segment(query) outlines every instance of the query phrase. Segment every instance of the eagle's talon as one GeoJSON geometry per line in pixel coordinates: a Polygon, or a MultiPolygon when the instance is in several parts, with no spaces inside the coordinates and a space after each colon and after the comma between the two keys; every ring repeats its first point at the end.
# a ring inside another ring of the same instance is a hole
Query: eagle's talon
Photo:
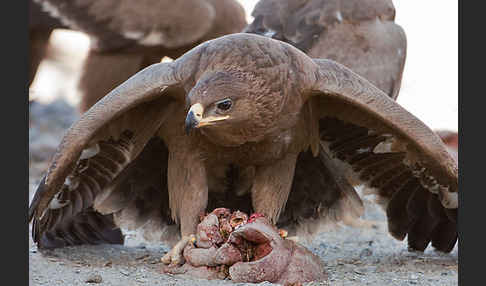
{"type": "Polygon", "coordinates": [[[179,242],[177,242],[175,246],[167,253],[161,258],[161,261],[165,264],[176,265],[180,265],[184,263],[183,252],[184,249],[188,243],[193,243],[197,240],[196,239],[194,234],[192,234],[187,236],[183,236],[179,242]]]}

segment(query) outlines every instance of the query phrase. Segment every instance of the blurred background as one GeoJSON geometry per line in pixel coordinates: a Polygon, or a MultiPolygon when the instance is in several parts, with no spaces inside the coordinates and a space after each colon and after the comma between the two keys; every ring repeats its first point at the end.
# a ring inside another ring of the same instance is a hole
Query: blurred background
{"type": "MultiPolygon", "coordinates": [[[[407,55],[400,94],[398,98],[398,102],[434,130],[443,129],[458,131],[458,2],[433,0],[425,1],[410,1],[400,0],[394,2],[396,10],[396,17],[395,22],[403,27],[407,36],[407,55]]],[[[69,104],[76,105],[79,100],[77,85],[81,64],[89,49],[89,39],[83,33],[60,29],[54,31],[51,35],[48,49],[53,50],[49,55],[54,55],[42,62],[35,79],[30,88],[31,97],[42,103],[49,103],[60,97],[65,99],[69,104]]],[[[254,21],[251,12],[258,0],[239,0],[246,10],[248,22],[254,21]]]]}

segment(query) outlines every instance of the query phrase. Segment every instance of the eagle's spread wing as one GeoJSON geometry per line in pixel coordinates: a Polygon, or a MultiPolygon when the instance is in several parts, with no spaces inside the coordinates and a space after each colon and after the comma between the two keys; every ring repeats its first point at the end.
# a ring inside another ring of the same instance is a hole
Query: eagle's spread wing
{"type": "Polygon", "coordinates": [[[398,96],[406,55],[406,37],[402,28],[394,22],[395,14],[394,6],[390,0],[330,0],[311,0],[307,1],[287,0],[283,1],[267,0],[261,0],[255,7],[251,15],[256,19],[245,29],[245,32],[263,35],[289,43],[300,49],[312,58],[325,58],[339,62],[370,81],[394,99],[398,96]]]}
{"type": "Polygon", "coordinates": [[[447,252],[451,251],[457,239],[458,175],[457,165],[446,149],[440,138],[419,120],[366,80],[342,65],[332,61],[315,59],[314,62],[318,65],[316,86],[309,92],[304,95],[304,99],[313,98],[312,102],[319,111],[319,133],[321,145],[348,177],[353,184],[363,184],[372,189],[386,210],[390,234],[401,241],[407,234],[409,246],[413,249],[424,250],[430,242],[437,249],[447,252]]]}
{"type": "MultiPolygon", "coordinates": [[[[120,211],[120,207],[129,210],[130,205],[140,196],[163,195],[153,191],[153,187],[160,189],[156,182],[157,170],[150,170],[151,162],[166,157],[168,152],[153,135],[176,106],[178,95],[184,101],[184,92],[179,90],[178,83],[171,64],[164,63],[151,66],[138,73],[110,93],[83,115],[81,119],[68,130],[51,162],[48,172],[39,185],[29,208],[29,221],[33,219],[33,231],[34,241],[39,243],[39,247],[55,247],[74,244],[107,242],[112,243],[122,243],[123,239],[119,230],[114,230],[115,226],[112,213],[120,211]],[[138,192],[124,196],[127,187],[138,192]],[[140,176],[140,164],[146,172],[142,172],[144,177],[140,176]]],[[[146,206],[147,211],[151,212],[159,206],[146,206]]],[[[144,208],[137,204],[140,210],[144,208]]]]}
{"type": "Polygon", "coordinates": [[[202,38],[213,26],[216,16],[215,9],[210,1],[188,0],[181,1],[161,0],[151,0],[133,1],[129,0],[111,1],[83,0],[68,1],[62,0],[38,0],[48,12],[62,20],[68,26],[73,29],[82,31],[91,36],[94,41],[93,47],[102,51],[119,49],[134,45],[151,46],[162,46],[166,48],[175,48],[191,44],[202,38]]]}

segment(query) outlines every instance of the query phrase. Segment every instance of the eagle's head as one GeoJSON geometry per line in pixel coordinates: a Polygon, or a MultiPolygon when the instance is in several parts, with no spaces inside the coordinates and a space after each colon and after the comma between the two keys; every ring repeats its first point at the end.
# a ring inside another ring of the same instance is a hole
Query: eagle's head
{"type": "MultiPolygon", "coordinates": [[[[234,61],[224,63],[204,71],[195,81],[193,86],[188,91],[186,102],[188,110],[185,123],[185,128],[187,135],[192,130],[196,129],[215,143],[224,146],[237,146],[249,142],[258,142],[277,134],[295,125],[302,103],[299,96],[293,96],[297,89],[294,85],[296,72],[291,70],[291,64],[283,62],[282,57],[272,62],[270,52],[267,59],[262,60],[260,54],[231,51],[234,61]],[[248,69],[249,62],[253,63],[252,67],[248,69]]],[[[280,48],[280,43],[273,44],[280,48]]]]}
{"type": "Polygon", "coordinates": [[[185,122],[185,131],[189,134],[191,130],[197,129],[212,141],[222,146],[234,146],[243,144],[247,142],[256,142],[261,140],[276,123],[278,116],[277,110],[282,101],[282,97],[269,91],[264,80],[260,80],[242,72],[226,70],[208,72],[201,76],[195,85],[190,91],[186,100],[190,105],[185,122]]]}

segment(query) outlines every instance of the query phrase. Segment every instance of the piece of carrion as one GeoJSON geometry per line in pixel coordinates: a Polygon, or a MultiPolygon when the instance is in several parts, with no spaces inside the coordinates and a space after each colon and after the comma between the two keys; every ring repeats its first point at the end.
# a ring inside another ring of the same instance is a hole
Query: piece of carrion
{"type": "Polygon", "coordinates": [[[195,277],[209,279],[230,279],[234,282],[244,282],[257,283],[267,281],[284,285],[293,285],[313,281],[326,281],[328,277],[324,269],[324,264],[317,256],[294,241],[281,237],[279,230],[267,219],[262,216],[249,220],[245,213],[238,211],[232,213],[227,209],[219,208],[206,215],[197,228],[195,243],[189,243],[183,250],[185,262],[182,266],[174,265],[163,265],[161,269],[164,273],[189,275],[195,277]]]}
{"type": "MultiPolygon", "coordinates": [[[[105,233],[115,226],[144,229],[155,239],[162,242],[182,241],[196,232],[200,213],[219,207],[264,214],[272,223],[304,237],[317,233],[326,222],[339,221],[348,216],[359,217],[363,211],[363,205],[352,185],[360,183],[373,189],[387,211],[389,231],[397,240],[407,237],[410,249],[423,250],[430,244],[437,249],[446,252],[452,251],[457,239],[458,179],[457,164],[439,137],[422,122],[368,81],[344,66],[331,60],[312,59],[290,44],[253,34],[242,33],[224,36],[201,44],[173,62],[150,65],[116,88],[90,109],[66,132],[30,205],[29,220],[33,220],[33,238],[40,248],[102,242],[115,243],[120,241],[105,233]]],[[[172,251],[170,261],[179,259],[172,251]]]]}

